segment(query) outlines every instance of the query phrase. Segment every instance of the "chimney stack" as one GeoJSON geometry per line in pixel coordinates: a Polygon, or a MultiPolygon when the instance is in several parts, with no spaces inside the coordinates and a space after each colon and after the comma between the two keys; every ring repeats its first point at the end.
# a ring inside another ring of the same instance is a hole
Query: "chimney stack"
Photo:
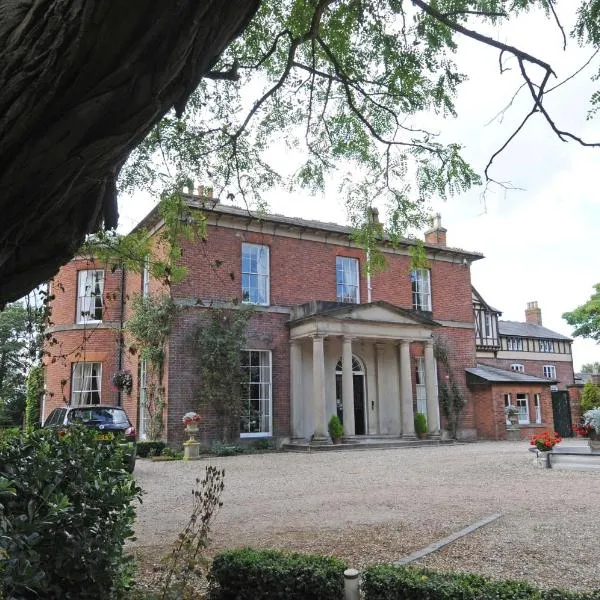
{"type": "Polygon", "coordinates": [[[197,188],[197,195],[201,198],[205,198],[212,199],[213,197],[213,188],[214,187],[210,186],[199,185],[197,188]]]}
{"type": "Polygon", "coordinates": [[[435,213],[437,214],[433,217],[432,228],[424,233],[426,243],[431,244],[442,246],[447,246],[447,229],[441,226],[441,213],[435,213]]]}
{"type": "Polygon", "coordinates": [[[542,325],[542,317],[541,310],[538,306],[537,301],[527,302],[527,308],[525,312],[525,318],[527,323],[531,324],[542,325]]]}

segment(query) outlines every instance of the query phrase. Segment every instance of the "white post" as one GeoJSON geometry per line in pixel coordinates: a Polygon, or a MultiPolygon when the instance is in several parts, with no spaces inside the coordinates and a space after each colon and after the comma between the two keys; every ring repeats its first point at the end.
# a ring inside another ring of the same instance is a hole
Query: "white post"
{"type": "Polygon", "coordinates": [[[313,365],[313,388],[315,429],[313,439],[314,442],[324,444],[330,443],[326,420],[325,383],[324,337],[318,334],[313,336],[313,353],[312,357],[313,365]]]}
{"type": "Polygon", "coordinates": [[[425,377],[426,393],[427,421],[429,433],[435,435],[439,434],[440,430],[439,415],[439,402],[435,382],[435,363],[433,347],[433,341],[427,341],[425,344],[424,356],[425,360],[425,377]]]}
{"type": "Polygon", "coordinates": [[[360,600],[359,589],[359,571],[353,568],[344,570],[344,600],[360,600]]]}
{"type": "Polygon", "coordinates": [[[344,437],[353,437],[355,433],[354,402],[353,369],[352,371],[352,337],[343,337],[342,367],[342,391],[343,417],[344,437]]]}
{"type": "Polygon", "coordinates": [[[402,433],[404,438],[413,439],[415,438],[412,386],[410,363],[410,343],[407,339],[400,342],[400,375],[401,379],[400,383],[402,411],[402,433]]]}

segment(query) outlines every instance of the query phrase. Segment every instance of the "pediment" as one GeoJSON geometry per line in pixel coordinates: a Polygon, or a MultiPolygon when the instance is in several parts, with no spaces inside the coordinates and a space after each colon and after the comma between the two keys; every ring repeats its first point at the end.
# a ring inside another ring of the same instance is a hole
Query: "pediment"
{"type": "Polygon", "coordinates": [[[376,323],[394,325],[413,325],[435,327],[437,323],[424,314],[404,309],[382,301],[365,304],[337,304],[329,303],[321,305],[313,305],[312,310],[308,310],[297,320],[327,320],[361,322],[376,323]]]}

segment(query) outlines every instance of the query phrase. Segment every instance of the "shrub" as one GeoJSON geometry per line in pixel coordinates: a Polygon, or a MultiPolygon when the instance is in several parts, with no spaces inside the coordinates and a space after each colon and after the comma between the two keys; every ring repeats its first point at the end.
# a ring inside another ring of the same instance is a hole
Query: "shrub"
{"type": "Polygon", "coordinates": [[[395,600],[399,598],[406,600],[420,600],[424,598],[431,600],[448,600],[456,598],[463,600],[535,600],[584,599],[587,595],[555,590],[541,590],[526,582],[510,580],[498,581],[474,574],[458,573],[443,573],[421,568],[386,565],[369,566],[362,575],[362,586],[365,600],[395,600]]]}
{"type": "Polygon", "coordinates": [[[584,385],[580,400],[580,405],[582,412],[587,411],[600,405],[600,387],[588,380],[584,385]]]}
{"type": "Polygon", "coordinates": [[[24,436],[5,439],[0,444],[0,480],[5,488],[14,488],[14,494],[7,493],[0,496],[0,554],[4,554],[2,587],[6,597],[24,599],[34,598],[57,599],[111,599],[117,597],[129,581],[131,566],[123,551],[124,541],[133,534],[134,509],[131,502],[140,496],[141,491],[123,468],[123,456],[115,443],[99,444],[95,441],[96,431],[73,427],[65,436],[58,436],[54,430],[43,429],[24,436]]]}
{"type": "Polygon", "coordinates": [[[341,439],[344,433],[343,426],[341,421],[337,415],[333,415],[330,419],[328,424],[328,428],[329,434],[333,440],[341,439]]]}
{"type": "Polygon", "coordinates": [[[345,563],[337,558],[305,554],[289,554],[272,550],[259,551],[248,548],[224,552],[215,556],[209,576],[211,600],[259,600],[263,599],[276,600],[334,600],[343,598],[345,563]]]}
{"type": "Polygon", "coordinates": [[[141,458],[145,458],[161,454],[166,446],[165,442],[159,441],[139,441],[137,444],[137,456],[141,458]]]}
{"type": "Polygon", "coordinates": [[[253,449],[258,451],[271,450],[275,449],[275,444],[273,440],[269,438],[264,438],[262,439],[257,439],[251,442],[250,447],[253,449]]]}
{"type": "Polygon", "coordinates": [[[215,442],[211,448],[211,453],[217,456],[223,457],[232,456],[243,453],[247,450],[244,446],[235,444],[231,445],[215,442]]]}
{"type": "Polygon", "coordinates": [[[414,422],[415,432],[419,435],[423,435],[427,433],[427,420],[425,415],[421,412],[417,412],[414,418],[414,422]]]}

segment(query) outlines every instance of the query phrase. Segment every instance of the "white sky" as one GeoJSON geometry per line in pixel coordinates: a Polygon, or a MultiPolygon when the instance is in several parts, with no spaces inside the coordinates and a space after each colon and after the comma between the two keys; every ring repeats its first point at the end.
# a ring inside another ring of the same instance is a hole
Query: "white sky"
{"type": "MultiPolygon", "coordinates": [[[[443,225],[448,228],[448,245],[484,253],[486,258],[472,265],[472,283],[489,303],[503,312],[501,319],[523,321],[527,301],[537,300],[542,312],[544,326],[569,336],[573,331],[560,316],[586,301],[593,291],[592,286],[599,281],[595,232],[600,230],[600,198],[596,192],[595,168],[599,166],[600,148],[583,148],[574,142],[564,143],[557,139],[538,114],[531,119],[519,136],[495,162],[491,174],[497,180],[510,182],[521,190],[507,190],[492,186],[482,199],[482,188],[434,205],[434,209],[442,214],[443,225]]],[[[505,113],[503,120],[487,124],[510,100],[520,82],[517,63],[512,62],[512,71],[499,75],[498,53],[466,39],[461,39],[457,63],[470,78],[460,89],[457,104],[458,119],[444,121],[431,117],[431,127],[440,131],[443,140],[460,142],[465,147],[464,155],[477,172],[482,173],[489,158],[503,143],[530,108],[526,91],[522,90],[512,108],[505,113]]],[[[494,33],[498,39],[515,45],[549,62],[561,81],[582,65],[592,55],[590,50],[581,50],[569,39],[567,52],[563,53],[559,30],[536,15],[526,15],[510,28],[494,33]]],[[[600,85],[589,79],[600,65],[597,58],[586,71],[551,94],[545,101],[557,125],[589,141],[600,141],[600,118],[586,122],[589,97],[600,85]]],[[[345,223],[345,209],[333,190],[323,198],[275,191],[267,197],[271,211],[287,215],[345,223]]],[[[121,229],[128,230],[152,208],[152,199],[137,197],[121,201],[121,229]]],[[[576,339],[573,345],[575,370],[587,362],[600,361],[600,349],[593,341],[576,339]]],[[[569,32],[571,15],[563,15],[569,32]]]]}

